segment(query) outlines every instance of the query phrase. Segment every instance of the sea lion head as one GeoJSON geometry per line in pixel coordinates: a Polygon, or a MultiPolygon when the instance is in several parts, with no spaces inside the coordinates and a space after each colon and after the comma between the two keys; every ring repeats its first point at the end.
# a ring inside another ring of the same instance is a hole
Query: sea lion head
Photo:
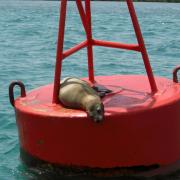
{"type": "Polygon", "coordinates": [[[87,112],[90,118],[94,120],[94,122],[99,123],[103,121],[104,117],[104,107],[103,103],[94,103],[92,104],[88,107],[87,112]]]}

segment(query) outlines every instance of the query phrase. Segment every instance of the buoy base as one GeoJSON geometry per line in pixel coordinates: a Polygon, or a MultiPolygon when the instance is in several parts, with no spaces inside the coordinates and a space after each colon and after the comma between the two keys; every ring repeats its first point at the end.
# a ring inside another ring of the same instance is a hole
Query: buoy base
{"type": "Polygon", "coordinates": [[[20,154],[21,158],[25,164],[29,167],[33,167],[40,168],[44,171],[49,171],[57,175],[61,175],[63,177],[67,177],[65,176],[72,177],[109,177],[126,176],[124,175],[132,176],[136,175],[137,176],[138,174],[148,172],[159,168],[159,166],[158,165],[144,166],[126,167],[120,168],[121,167],[107,168],[91,168],[87,167],[71,166],[67,166],[56,164],[52,164],[48,162],[42,160],[38,158],[33,156],[21,148],[20,149],[20,154]]]}
{"type": "Polygon", "coordinates": [[[113,91],[102,99],[105,109],[105,119],[103,123],[97,124],[87,117],[86,112],[79,110],[67,109],[58,104],[52,104],[52,100],[53,84],[46,85],[27,93],[26,97],[17,98],[15,102],[15,109],[20,141],[20,146],[30,155],[48,163],[66,167],[87,167],[91,169],[114,169],[118,168],[124,171],[124,168],[139,167],[151,167],[155,165],[162,167],[172,164],[180,160],[180,113],[179,109],[180,105],[180,84],[166,78],[156,77],[156,82],[158,86],[158,91],[155,95],[151,93],[147,77],[139,75],[127,75],[123,76],[120,75],[116,76],[106,76],[96,77],[96,85],[101,85],[113,91]]]}
{"type": "Polygon", "coordinates": [[[20,148],[20,155],[21,159],[25,165],[31,168],[32,172],[41,172],[39,173],[41,177],[41,178],[46,177],[57,178],[55,177],[62,178],[83,178],[83,180],[98,179],[105,179],[109,178],[115,180],[114,178],[121,178],[125,179],[130,177],[131,179],[132,180],[139,180],[143,180],[150,177],[152,178],[151,180],[159,179],[166,180],[170,180],[167,178],[172,177],[174,178],[179,177],[180,171],[180,160],[175,163],[167,166],[161,167],[159,165],[143,166],[127,167],[119,168],[121,167],[111,168],[90,168],[86,167],[70,166],[66,166],[57,164],[53,164],[42,160],[36,157],[35,157],[27,152],[22,148],[20,148]]]}

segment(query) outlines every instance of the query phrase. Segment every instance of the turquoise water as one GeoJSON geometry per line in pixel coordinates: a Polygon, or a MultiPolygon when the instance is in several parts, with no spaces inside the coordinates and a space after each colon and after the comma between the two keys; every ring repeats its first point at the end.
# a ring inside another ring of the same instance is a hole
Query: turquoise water
{"type": "MultiPolygon", "coordinates": [[[[35,179],[36,175],[29,172],[19,159],[19,152],[18,137],[13,108],[10,106],[8,96],[8,86],[12,80],[22,80],[26,86],[27,91],[39,86],[53,82],[55,58],[59,8],[59,2],[37,1],[0,1],[0,180],[19,179],[35,179]]],[[[153,69],[156,76],[163,76],[168,78],[172,78],[172,69],[180,63],[180,4],[156,3],[135,3],[145,41],[153,69]]],[[[119,41],[127,43],[135,43],[136,40],[127,10],[126,4],[122,2],[92,2],[92,8],[93,32],[95,38],[108,40],[119,41]]],[[[136,53],[112,49],[106,49],[97,47],[94,54],[95,60],[95,75],[126,74],[132,73],[137,74],[145,73],[143,64],[140,55],[136,53]]],[[[74,2],[69,2],[65,40],[65,49],[71,47],[75,44],[85,39],[84,33],[74,2]]],[[[86,53],[86,49],[81,51],[67,59],[63,64],[63,77],[68,76],[78,76],[80,77],[87,76],[86,53]]]]}

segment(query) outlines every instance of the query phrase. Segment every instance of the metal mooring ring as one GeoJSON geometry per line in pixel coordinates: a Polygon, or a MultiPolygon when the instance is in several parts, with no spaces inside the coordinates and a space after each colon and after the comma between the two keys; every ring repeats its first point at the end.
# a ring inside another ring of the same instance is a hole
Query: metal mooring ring
{"type": "Polygon", "coordinates": [[[173,71],[173,81],[176,83],[178,83],[178,77],[177,73],[180,69],[180,66],[177,66],[173,71]]]}
{"type": "Polygon", "coordinates": [[[11,84],[9,86],[9,99],[12,106],[14,107],[14,86],[16,86],[16,85],[20,87],[21,93],[21,97],[25,97],[26,96],[26,92],[24,84],[20,81],[15,81],[11,82],[11,84]]]}

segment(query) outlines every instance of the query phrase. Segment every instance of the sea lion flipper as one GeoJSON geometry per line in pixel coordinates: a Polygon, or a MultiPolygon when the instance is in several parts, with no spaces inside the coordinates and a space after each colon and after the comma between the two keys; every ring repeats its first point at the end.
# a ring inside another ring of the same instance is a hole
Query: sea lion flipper
{"type": "Polygon", "coordinates": [[[96,85],[91,87],[98,93],[101,98],[105,96],[107,94],[112,92],[112,90],[108,89],[107,88],[103,86],[96,85]]]}

